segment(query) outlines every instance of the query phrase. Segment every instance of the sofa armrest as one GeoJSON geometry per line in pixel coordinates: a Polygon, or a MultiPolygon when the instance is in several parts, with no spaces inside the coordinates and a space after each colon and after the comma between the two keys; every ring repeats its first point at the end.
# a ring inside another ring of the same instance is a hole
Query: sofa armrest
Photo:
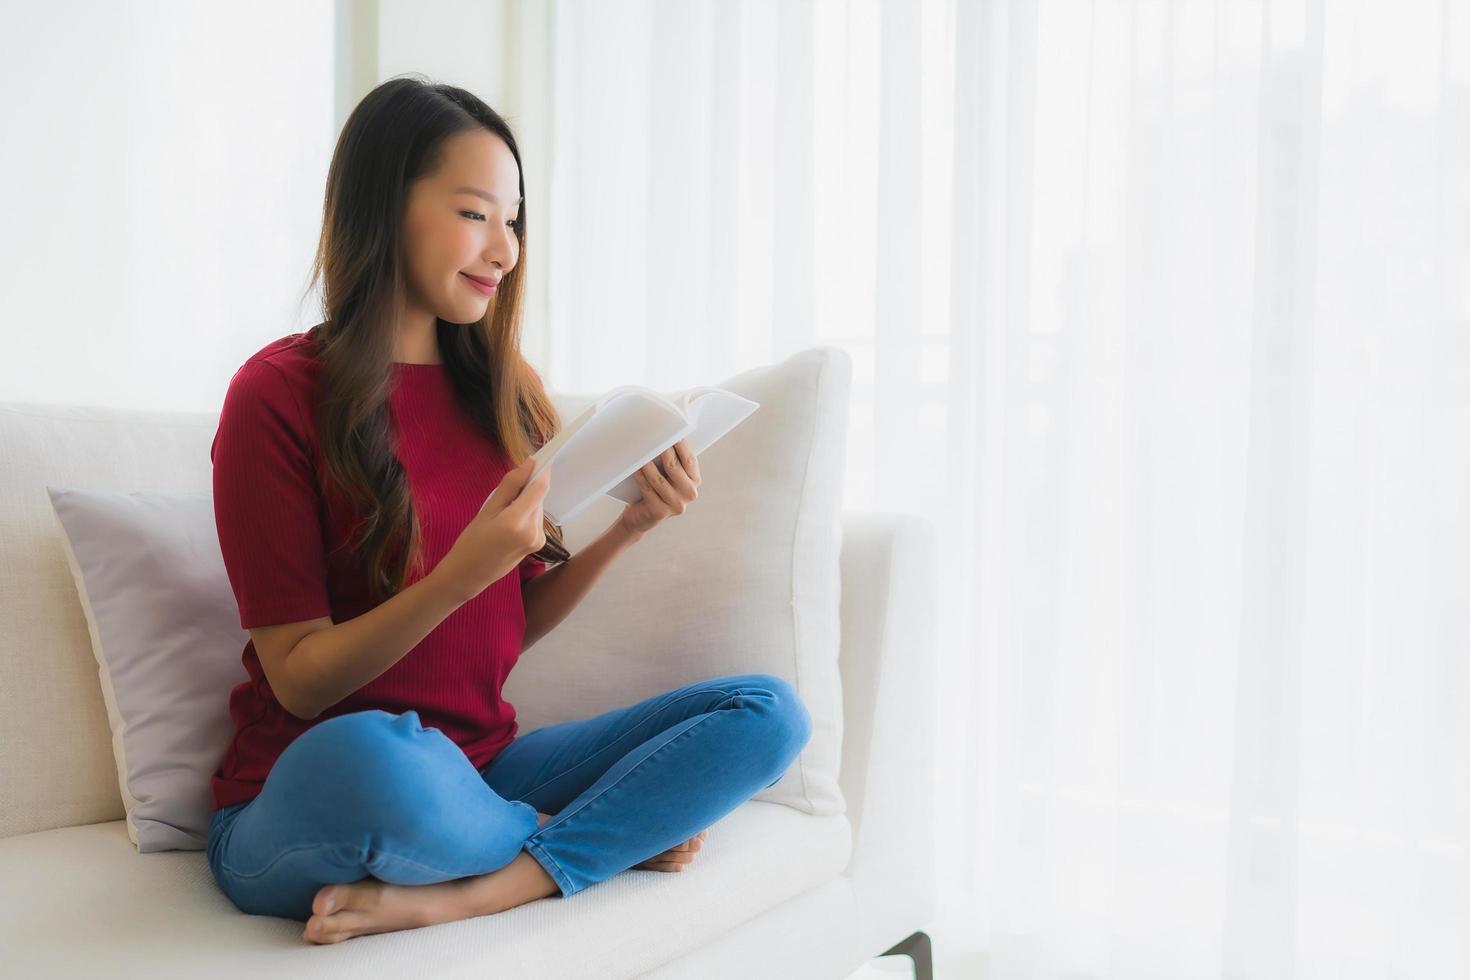
{"type": "Polygon", "coordinates": [[[864,932],[878,951],[903,936],[886,934],[894,928],[917,929],[935,912],[937,845],[934,837],[937,731],[935,708],[937,700],[936,651],[937,579],[931,557],[937,552],[933,523],[921,516],[901,513],[849,512],[843,518],[840,668],[843,688],[844,730],[840,780],[853,832],[853,854],[845,873],[854,881],[864,932]]]}

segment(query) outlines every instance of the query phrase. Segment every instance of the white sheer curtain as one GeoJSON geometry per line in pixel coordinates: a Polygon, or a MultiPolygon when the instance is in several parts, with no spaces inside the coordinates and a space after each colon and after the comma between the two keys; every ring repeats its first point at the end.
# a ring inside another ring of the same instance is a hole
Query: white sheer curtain
{"type": "Polygon", "coordinates": [[[924,512],[941,525],[942,800],[931,831],[941,836],[944,919],[932,929],[942,976],[1013,978],[1441,978],[1470,976],[1470,34],[1470,6],[1454,0],[1230,0],[1181,2],[560,1],[552,17],[548,368],[557,389],[594,391],[631,380],[672,389],[709,381],[818,343],[844,346],[856,362],[846,506],[924,512]]]}

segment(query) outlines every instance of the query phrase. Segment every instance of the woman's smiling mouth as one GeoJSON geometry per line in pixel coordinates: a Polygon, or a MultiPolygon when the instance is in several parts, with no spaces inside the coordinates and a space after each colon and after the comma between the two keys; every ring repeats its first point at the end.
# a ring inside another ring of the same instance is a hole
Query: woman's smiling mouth
{"type": "Polygon", "coordinates": [[[460,273],[460,275],[467,279],[473,288],[486,295],[493,295],[497,288],[497,284],[489,280],[483,280],[465,273],[460,273]]]}

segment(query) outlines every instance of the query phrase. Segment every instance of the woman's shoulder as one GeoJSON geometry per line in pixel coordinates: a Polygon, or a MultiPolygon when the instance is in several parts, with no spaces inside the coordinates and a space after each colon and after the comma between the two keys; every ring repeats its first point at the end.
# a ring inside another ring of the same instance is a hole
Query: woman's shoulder
{"type": "Polygon", "coordinates": [[[242,368],[258,362],[266,362],[290,376],[313,372],[317,363],[317,346],[308,330],[290,334],[272,341],[249,356],[243,364],[242,368]]]}
{"type": "Polygon", "coordinates": [[[274,387],[277,379],[285,381],[285,386],[298,393],[310,388],[315,382],[318,371],[315,342],[308,332],[296,332],[272,341],[248,356],[236,372],[234,381],[248,383],[253,379],[265,376],[271,379],[270,387],[274,387]]]}
{"type": "Polygon", "coordinates": [[[314,342],[305,331],[273,340],[246,358],[231,378],[225,398],[224,409],[227,413],[255,415],[266,413],[297,428],[309,428],[307,406],[312,405],[318,373],[314,342]]]}

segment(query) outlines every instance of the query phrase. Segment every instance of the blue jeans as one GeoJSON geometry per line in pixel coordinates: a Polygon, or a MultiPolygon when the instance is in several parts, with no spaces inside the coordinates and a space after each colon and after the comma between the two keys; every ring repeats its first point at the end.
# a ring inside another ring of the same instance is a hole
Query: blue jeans
{"type": "Polygon", "coordinates": [[[241,911],[306,921],[319,888],[369,877],[396,884],[425,884],[487,873],[508,865],[524,849],[541,864],[565,896],[624,871],[694,836],[782,777],[810,738],[811,719],[792,684],[773,675],[752,672],[697,682],[590,718],[549,725],[518,736],[479,771],[438,727],[423,728],[416,711],[362,710],[328,718],[299,735],[276,760],[256,798],[214,811],[207,840],[208,863],[218,885],[241,911]],[[538,811],[554,817],[538,829],[538,811]]]}

